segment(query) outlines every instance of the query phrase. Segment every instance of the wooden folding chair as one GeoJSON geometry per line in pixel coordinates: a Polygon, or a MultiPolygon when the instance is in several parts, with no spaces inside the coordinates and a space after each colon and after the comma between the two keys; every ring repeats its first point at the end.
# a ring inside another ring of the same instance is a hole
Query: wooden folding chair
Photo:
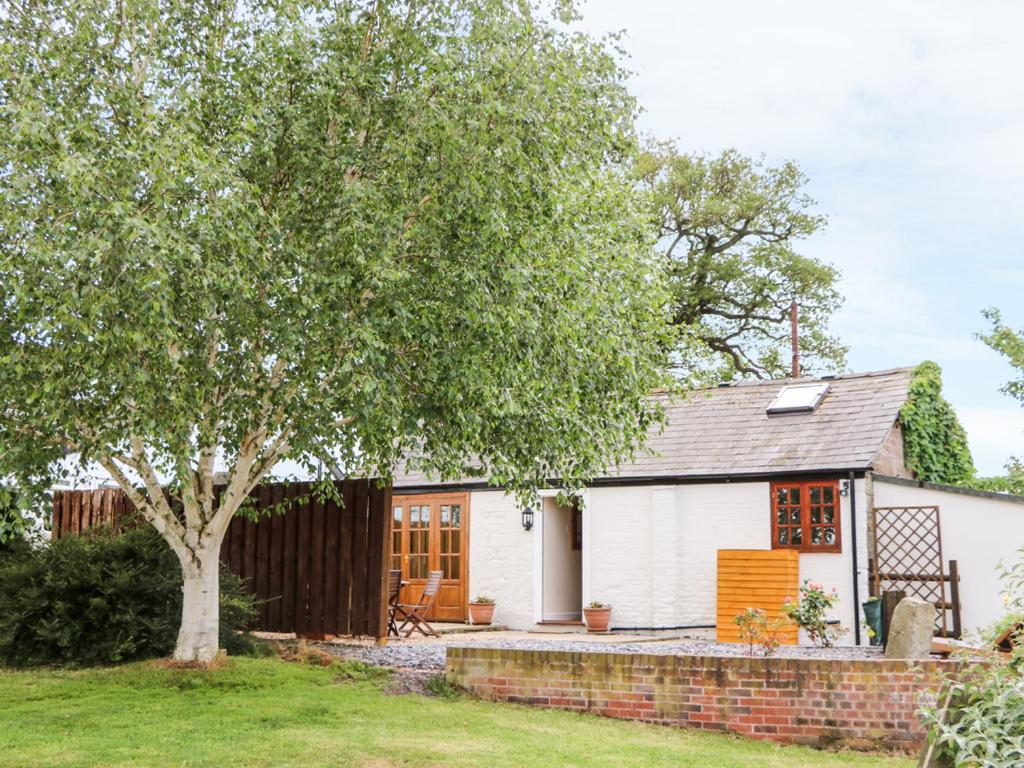
{"type": "Polygon", "coordinates": [[[425,617],[431,608],[436,598],[440,586],[443,573],[442,571],[431,571],[429,575],[419,602],[415,604],[398,604],[397,607],[405,617],[403,624],[397,629],[400,634],[408,624],[412,624],[404,637],[409,638],[414,631],[418,630],[425,635],[437,637],[438,633],[430,626],[425,617]]]}
{"type": "Polygon", "coordinates": [[[402,612],[398,603],[402,586],[401,569],[396,570],[389,570],[388,579],[388,635],[400,636],[396,621],[396,614],[398,618],[406,618],[405,612],[402,612]]]}

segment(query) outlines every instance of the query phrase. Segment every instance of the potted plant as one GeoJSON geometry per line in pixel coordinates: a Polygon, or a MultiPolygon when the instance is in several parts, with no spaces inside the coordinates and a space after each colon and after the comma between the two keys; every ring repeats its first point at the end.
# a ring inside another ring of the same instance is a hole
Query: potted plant
{"type": "Polygon", "coordinates": [[[583,610],[585,622],[588,632],[607,632],[609,628],[611,610],[611,606],[602,602],[594,601],[587,605],[583,610]]]}
{"type": "Polygon", "coordinates": [[[495,608],[495,602],[493,598],[483,595],[478,595],[474,600],[469,602],[468,606],[470,619],[470,623],[474,625],[491,625],[495,608]]]}

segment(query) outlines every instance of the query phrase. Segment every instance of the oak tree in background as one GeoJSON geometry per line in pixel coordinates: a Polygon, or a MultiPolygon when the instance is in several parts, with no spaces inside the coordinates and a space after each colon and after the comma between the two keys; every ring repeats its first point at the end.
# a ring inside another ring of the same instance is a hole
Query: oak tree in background
{"type": "Polygon", "coordinates": [[[175,658],[207,661],[217,653],[217,554],[229,522],[253,487],[278,463],[330,445],[343,465],[384,477],[415,446],[421,467],[452,477],[476,457],[480,473],[523,493],[552,476],[572,486],[631,451],[660,416],[646,395],[663,381],[666,328],[661,274],[622,158],[633,150],[633,104],[609,46],[546,21],[526,3],[503,0],[457,0],[435,3],[340,0],[25,0],[0,16],[0,469],[35,487],[48,483],[66,450],[103,465],[174,550],[184,573],[184,607],[175,658]],[[214,492],[214,463],[227,470],[227,486],[214,492]]]}
{"type": "MultiPolygon", "coordinates": [[[[979,334],[980,339],[990,348],[1004,356],[1017,373],[1016,377],[1001,388],[1002,392],[1018,400],[1024,406],[1024,330],[1016,331],[1006,325],[998,309],[990,308],[981,313],[991,323],[991,331],[986,334],[979,334]]],[[[1011,456],[1005,466],[1005,475],[977,479],[973,484],[981,489],[1024,495],[1024,463],[1019,456],[1011,456]]]]}
{"type": "Polygon", "coordinates": [[[801,367],[809,372],[843,368],[846,350],[828,331],[827,322],[842,300],[836,285],[840,275],[833,266],[796,252],[796,244],[824,227],[825,218],[812,212],[813,202],[804,191],[807,179],[792,162],[773,168],[730,149],[717,156],[683,153],[671,142],[650,143],[640,154],[634,169],[649,199],[657,231],[669,260],[673,318],[678,327],[681,341],[675,362],[688,371],[699,369],[710,378],[728,380],[737,377],[775,378],[790,374],[790,304],[795,299],[799,304],[801,367]]]}

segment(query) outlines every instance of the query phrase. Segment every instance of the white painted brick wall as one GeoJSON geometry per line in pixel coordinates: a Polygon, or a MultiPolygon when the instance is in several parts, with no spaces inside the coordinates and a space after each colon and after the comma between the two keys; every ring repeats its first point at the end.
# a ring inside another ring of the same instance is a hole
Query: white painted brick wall
{"type": "Polygon", "coordinates": [[[495,621],[512,627],[527,628],[533,625],[533,536],[537,531],[525,532],[522,527],[520,510],[513,498],[499,491],[471,492],[470,503],[471,516],[470,525],[469,596],[472,600],[479,594],[486,594],[497,601],[495,621]]]}
{"type": "Polygon", "coordinates": [[[613,608],[612,621],[613,626],[651,626],[653,620],[651,591],[652,579],[651,488],[646,486],[592,488],[590,492],[589,520],[590,528],[590,599],[612,604],[613,608]]]}
{"type": "Polygon", "coordinates": [[[716,617],[717,593],[717,549],[770,549],[770,531],[771,517],[769,487],[767,483],[720,483],[716,484],[678,486],[677,508],[681,521],[681,535],[678,553],[680,564],[679,601],[675,625],[714,624],[716,617]]]}
{"type": "MultiPolygon", "coordinates": [[[[590,598],[613,604],[613,625],[648,627],[715,623],[717,549],[733,548],[770,549],[771,515],[769,484],[757,482],[695,485],[602,487],[589,490],[590,598]]],[[[497,619],[511,627],[532,628],[534,613],[534,531],[524,532],[515,500],[496,490],[471,494],[470,597],[482,592],[497,599],[497,619]]],[[[801,577],[839,589],[841,598],[834,616],[852,630],[853,615],[849,499],[841,499],[843,550],[841,554],[800,555],[801,577]]],[[[861,549],[861,600],[867,597],[866,516],[868,504],[863,481],[858,481],[859,544],[861,549]]]]}

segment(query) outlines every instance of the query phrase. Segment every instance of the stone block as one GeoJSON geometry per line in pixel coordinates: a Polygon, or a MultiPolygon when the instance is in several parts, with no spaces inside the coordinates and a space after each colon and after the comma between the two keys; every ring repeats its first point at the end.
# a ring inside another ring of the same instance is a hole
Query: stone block
{"type": "Polygon", "coordinates": [[[915,597],[907,597],[900,601],[893,614],[891,625],[888,632],[885,656],[890,659],[928,659],[935,626],[936,609],[931,603],[915,597]]]}

